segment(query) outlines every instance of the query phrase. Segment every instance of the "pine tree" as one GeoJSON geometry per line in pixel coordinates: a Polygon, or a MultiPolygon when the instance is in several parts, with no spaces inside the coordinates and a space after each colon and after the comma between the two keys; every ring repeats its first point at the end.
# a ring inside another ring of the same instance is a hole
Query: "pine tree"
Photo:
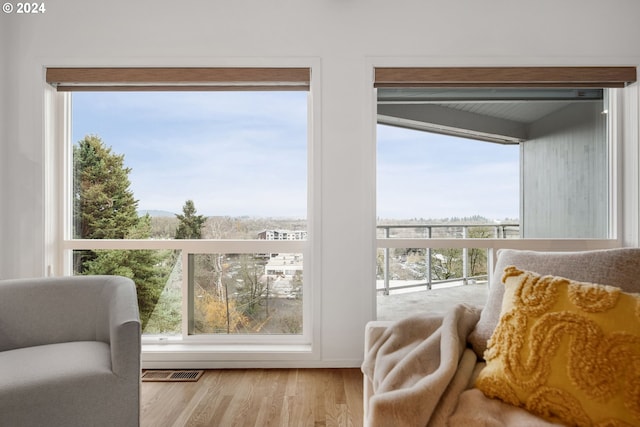
{"type": "MultiPolygon", "coordinates": [[[[131,190],[128,176],[132,169],[124,167],[124,156],[113,153],[111,147],[106,147],[98,136],[87,136],[74,147],[74,215],[75,223],[74,234],[76,238],[93,239],[143,239],[151,237],[151,221],[149,216],[137,217],[137,203],[131,190]]],[[[161,266],[160,254],[152,250],[99,250],[95,251],[76,251],[74,254],[75,272],[88,275],[119,275],[131,278],[136,283],[141,320],[144,327],[152,313],[164,286],[167,270],[161,266]]]]}
{"type": "Polygon", "coordinates": [[[196,209],[193,201],[188,199],[183,207],[183,214],[176,214],[176,216],[180,221],[177,227],[175,235],[175,239],[200,239],[202,236],[202,228],[206,220],[206,218],[202,215],[196,215],[196,209]]]}
{"type": "Polygon", "coordinates": [[[129,188],[131,184],[128,177],[131,169],[124,166],[124,155],[113,154],[111,147],[106,147],[100,138],[96,136],[86,136],[74,149],[74,234],[75,238],[92,239],[122,239],[138,223],[137,207],[138,201],[134,199],[133,193],[129,188]]]}

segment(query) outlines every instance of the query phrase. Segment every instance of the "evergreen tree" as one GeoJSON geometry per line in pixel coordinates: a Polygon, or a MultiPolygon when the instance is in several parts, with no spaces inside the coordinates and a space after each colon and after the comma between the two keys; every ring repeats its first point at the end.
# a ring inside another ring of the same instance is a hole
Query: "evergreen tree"
{"type": "MultiPolygon", "coordinates": [[[[161,256],[157,251],[151,250],[97,250],[93,258],[85,261],[83,265],[85,275],[118,275],[130,278],[135,282],[137,290],[137,297],[143,330],[151,316],[164,287],[169,272],[167,268],[162,266],[161,256]]],[[[136,225],[130,229],[125,238],[132,239],[143,239],[149,237],[151,228],[150,216],[146,215],[141,217],[136,225]]]]}
{"type": "Polygon", "coordinates": [[[175,235],[175,239],[200,239],[202,236],[202,228],[206,220],[206,218],[202,215],[196,215],[196,209],[193,201],[188,199],[183,207],[183,215],[177,214],[176,215],[180,222],[177,227],[175,235]]]}
{"type": "MultiPolygon", "coordinates": [[[[76,238],[93,239],[143,239],[151,237],[151,220],[149,216],[137,217],[137,203],[130,188],[129,174],[131,169],[124,166],[124,156],[113,153],[111,147],[106,147],[98,136],[87,136],[74,147],[74,217],[75,223],[74,234],[76,238]]],[[[164,280],[167,272],[161,267],[162,261],[157,251],[149,250],[99,250],[95,251],[75,251],[74,256],[75,272],[88,275],[119,275],[131,278],[136,283],[141,320],[144,327],[151,315],[164,286],[164,280]]]]}
{"type": "Polygon", "coordinates": [[[111,148],[105,146],[100,138],[96,136],[86,136],[74,149],[74,219],[75,225],[74,234],[75,238],[92,239],[122,239],[138,223],[137,207],[138,201],[134,199],[133,193],[130,189],[130,182],[128,176],[131,169],[124,166],[124,155],[118,155],[113,153],[111,148]]]}

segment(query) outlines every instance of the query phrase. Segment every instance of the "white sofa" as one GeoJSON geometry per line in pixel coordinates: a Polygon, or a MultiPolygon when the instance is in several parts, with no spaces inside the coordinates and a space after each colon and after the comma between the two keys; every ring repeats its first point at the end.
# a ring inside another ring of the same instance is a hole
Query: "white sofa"
{"type": "Polygon", "coordinates": [[[130,279],[116,276],[76,276],[71,277],[6,280],[0,281],[0,425],[7,426],[89,427],[94,426],[138,426],[140,417],[140,324],[135,285],[130,279]]]}
{"type": "MultiPolygon", "coordinates": [[[[480,313],[478,308],[457,308],[458,314],[447,319],[471,319],[467,325],[457,324],[446,328],[447,316],[442,321],[441,316],[412,316],[397,322],[374,321],[367,324],[365,333],[364,391],[365,426],[372,427],[393,425],[402,426],[479,425],[548,427],[554,424],[533,415],[521,408],[513,407],[497,400],[484,397],[474,386],[475,379],[485,364],[483,358],[487,343],[499,322],[505,289],[501,284],[502,273],[506,267],[512,265],[544,275],[560,276],[582,282],[591,282],[617,287],[626,292],[640,295],[640,248],[622,248],[608,250],[573,252],[543,252],[508,250],[499,251],[486,304],[480,313]]],[[[636,375],[640,375],[640,358],[635,362],[636,375]]],[[[640,318],[640,301],[634,314],[640,318]]]]}

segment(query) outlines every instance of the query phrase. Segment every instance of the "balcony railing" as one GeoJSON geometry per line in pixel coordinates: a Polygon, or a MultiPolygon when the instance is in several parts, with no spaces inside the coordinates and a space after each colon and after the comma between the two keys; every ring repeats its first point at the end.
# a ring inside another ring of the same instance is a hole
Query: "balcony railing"
{"type": "MultiPolygon", "coordinates": [[[[519,223],[481,224],[450,224],[417,224],[405,225],[393,224],[377,226],[378,238],[386,240],[402,239],[411,241],[429,239],[463,239],[467,242],[473,239],[516,239],[520,237],[519,223]]],[[[377,246],[383,250],[382,266],[378,265],[383,274],[383,287],[377,287],[376,291],[383,292],[386,296],[391,291],[412,288],[425,287],[430,290],[434,284],[441,284],[455,282],[466,284],[471,280],[479,280],[488,279],[488,265],[482,274],[472,274],[469,267],[469,250],[476,246],[461,247],[461,275],[455,277],[439,278],[434,278],[434,255],[442,255],[437,253],[437,249],[430,246],[426,247],[422,245],[417,247],[424,247],[425,252],[424,257],[425,264],[423,280],[402,280],[408,284],[391,287],[391,249],[398,249],[397,245],[385,245],[384,243],[377,246]]],[[[488,253],[484,252],[485,261],[489,259],[488,253]]],[[[484,247],[480,243],[477,247],[484,247]]],[[[485,251],[489,250],[485,246],[485,251]]]]}

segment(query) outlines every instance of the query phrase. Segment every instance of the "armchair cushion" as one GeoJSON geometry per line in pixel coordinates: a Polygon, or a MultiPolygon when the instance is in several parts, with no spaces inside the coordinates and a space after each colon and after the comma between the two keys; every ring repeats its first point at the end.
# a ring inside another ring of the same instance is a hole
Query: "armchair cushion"
{"type": "MultiPolygon", "coordinates": [[[[59,343],[0,352],[0,399],[2,411],[1,424],[18,426],[29,425],[55,426],[72,425],[101,425],[106,420],[115,425],[127,425],[127,403],[122,401],[117,412],[112,404],[116,400],[105,398],[104,393],[120,389],[126,382],[113,374],[111,367],[109,346],[105,343],[94,341],[59,343]]],[[[130,398],[135,389],[131,384],[128,393],[122,389],[122,397],[130,398]]]]}

